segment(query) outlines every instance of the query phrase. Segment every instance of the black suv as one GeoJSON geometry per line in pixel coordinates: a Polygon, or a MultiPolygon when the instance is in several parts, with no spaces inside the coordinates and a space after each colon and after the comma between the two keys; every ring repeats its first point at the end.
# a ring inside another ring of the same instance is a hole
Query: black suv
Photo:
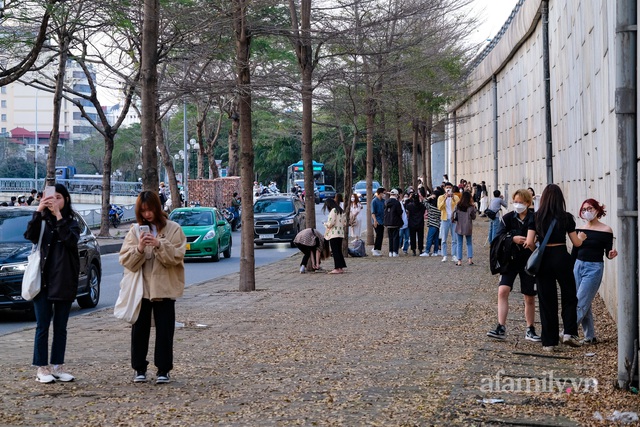
{"type": "MultiPolygon", "coordinates": [[[[23,235],[35,211],[35,207],[0,207],[0,308],[32,311],[32,302],[22,299],[21,294],[22,279],[27,261],[27,256],[31,253],[32,243],[25,239],[23,235]]],[[[78,248],[80,259],[80,271],[77,298],[78,305],[82,308],[93,308],[98,304],[100,295],[101,269],[100,249],[96,239],[80,214],[74,213],[81,229],[78,244],[78,248]]]]}
{"type": "Polygon", "coordinates": [[[258,198],[254,205],[254,243],[259,246],[265,243],[271,243],[288,242],[293,246],[293,241],[295,237],[300,230],[305,228],[305,223],[306,219],[304,206],[300,200],[294,196],[290,195],[266,195],[258,198]]]}

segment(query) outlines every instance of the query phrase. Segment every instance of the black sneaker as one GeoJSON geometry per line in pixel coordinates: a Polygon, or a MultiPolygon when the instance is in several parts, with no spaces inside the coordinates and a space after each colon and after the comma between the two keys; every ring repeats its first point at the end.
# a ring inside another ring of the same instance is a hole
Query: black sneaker
{"type": "Polygon", "coordinates": [[[146,372],[142,371],[137,371],[133,381],[135,383],[142,383],[147,382],[146,372]]]}
{"type": "Polygon", "coordinates": [[[487,336],[491,337],[492,338],[503,340],[506,338],[506,329],[504,325],[502,325],[498,324],[495,330],[490,330],[492,331],[487,332],[487,336]]]}
{"type": "Polygon", "coordinates": [[[169,373],[159,372],[158,373],[156,381],[156,384],[165,384],[170,382],[170,378],[169,373]]]}
{"type": "Polygon", "coordinates": [[[541,337],[537,335],[534,326],[531,326],[527,328],[525,336],[525,339],[530,341],[537,342],[541,342],[541,337]]]}

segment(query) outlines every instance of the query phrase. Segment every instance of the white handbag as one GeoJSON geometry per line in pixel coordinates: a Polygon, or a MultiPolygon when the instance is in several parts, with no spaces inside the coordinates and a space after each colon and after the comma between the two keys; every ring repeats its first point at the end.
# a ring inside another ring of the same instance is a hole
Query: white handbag
{"type": "Polygon", "coordinates": [[[45,226],[45,221],[43,220],[41,224],[40,236],[39,237],[38,244],[33,247],[32,252],[28,257],[28,262],[23,275],[21,294],[22,298],[28,301],[32,300],[37,296],[41,289],[41,270],[40,263],[41,259],[40,248],[45,226]]]}
{"type": "MultiPolygon", "coordinates": [[[[123,277],[120,283],[120,289],[118,297],[114,307],[114,316],[131,324],[135,323],[138,317],[140,310],[141,302],[143,295],[143,273],[141,268],[135,272],[125,268],[123,277]]],[[[139,237],[139,229],[136,224],[135,229],[139,237]]]]}

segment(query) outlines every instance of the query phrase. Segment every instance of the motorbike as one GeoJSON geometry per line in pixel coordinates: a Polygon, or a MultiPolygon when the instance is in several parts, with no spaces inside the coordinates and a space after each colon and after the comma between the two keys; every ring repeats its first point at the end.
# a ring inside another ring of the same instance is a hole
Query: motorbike
{"type": "Polygon", "coordinates": [[[232,231],[236,231],[240,226],[240,210],[233,207],[228,207],[230,208],[225,208],[221,209],[221,213],[222,213],[224,217],[231,226],[232,231]]]}
{"type": "Polygon", "coordinates": [[[111,207],[109,211],[109,220],[111,224],[116,229],[121,222],[124,212],[123,208],[119,206],[115,205],[111,205],[111,207]]]}

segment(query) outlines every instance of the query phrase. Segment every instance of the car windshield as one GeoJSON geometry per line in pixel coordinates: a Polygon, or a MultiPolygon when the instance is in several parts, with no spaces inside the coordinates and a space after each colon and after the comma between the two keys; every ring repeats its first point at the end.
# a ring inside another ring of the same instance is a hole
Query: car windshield
{"type": "Polygon", "coordinates": [[[254,213],[290,213],[294,211],[294,207],[291,200],[275,199],[269,199],[265,200],[259,200],[255,202],[254,209],[254,213]]]}
{"type": "Polygon", "coordinates": [[[207,226],[213,224],[213,217],[212,212],[206,211],[173,211],[170,217],[171,220],[176,222],[181,226],[207,226]]]}
{"type": "Polygon", "coordinates": [[[325,186],[325,191],[335,191],[335,190],[332,186],[328,185],[325,186]]]}
{"type": "Polygon", "coordinates": [[[0,242],[6,243],[7,242],[27,242],[23,235],[26,230],[28,223],[32,217],[32,212],[2,212],[0,209],[0,242]]]}

